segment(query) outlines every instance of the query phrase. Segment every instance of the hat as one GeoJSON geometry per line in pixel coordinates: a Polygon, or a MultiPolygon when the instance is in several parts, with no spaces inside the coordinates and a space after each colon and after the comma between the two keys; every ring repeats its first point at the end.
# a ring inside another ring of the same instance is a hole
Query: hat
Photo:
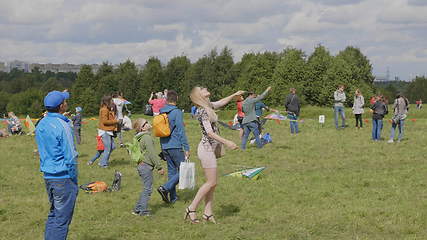
{"type": "Polygon", "coordinates": [[[47,108],[55,108],[59,106],[64,100],[69,99],[69,94],[68,92],[52,91],[45,96],[44,101],[44,106],[47,108]]]}
{"type": "Polygon", "coordinates": [[[75,111],[76,109],[76,112],[81,112],[82,110],[82,108],[80,107],[76,107],[75,111]]]}

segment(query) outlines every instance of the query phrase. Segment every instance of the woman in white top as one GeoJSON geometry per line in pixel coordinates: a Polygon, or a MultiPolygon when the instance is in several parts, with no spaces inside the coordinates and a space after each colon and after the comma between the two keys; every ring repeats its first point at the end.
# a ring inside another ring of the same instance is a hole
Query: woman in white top
{"type": "Polygon", "coordinates": [[[363,127],[362,119],[362,115],[364,112],[364,98],[360,90],[358,88],[355,93],[353,107],[353,112],[355,116],[356,122],[356,128],[358,128],[358,129],[363,127]]]}

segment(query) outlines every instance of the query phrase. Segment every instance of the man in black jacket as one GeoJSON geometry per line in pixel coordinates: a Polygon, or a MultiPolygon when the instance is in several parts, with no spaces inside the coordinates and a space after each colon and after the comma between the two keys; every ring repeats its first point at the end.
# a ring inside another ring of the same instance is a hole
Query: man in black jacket
{"type": "Polygon", "coordinates": [[[298,118],[300,111],[300,102],[298,97],[296,94],[296,89],[294,88],[290,88],[290,93],[286,98],[285,103],[285,107],[288,114],[288,118],[290,121],[290,126],[291,134],[296,134],[299,132],[298,125],[298,118]]]}

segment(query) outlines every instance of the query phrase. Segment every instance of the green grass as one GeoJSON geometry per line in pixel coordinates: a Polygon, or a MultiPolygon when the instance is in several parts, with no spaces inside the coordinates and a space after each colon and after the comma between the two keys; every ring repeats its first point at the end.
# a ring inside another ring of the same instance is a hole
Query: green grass
{"type": "MultiPolygon", "coordinates": [[[[139,239],[365,239],[427,239],[427,162],[425,158],[427,121],[427,110],[416,111],[413,107],[406,123],[406,136],[403,142],[389,145],[384,141],[375,143],[370,140],[371,121],[361,130],[354,129],[352,117],[347,121],[350,127],[340,131],[333,129],[332,110],[328,108],[306,107],[301,112],[305,122],[300,125],[301,133],[297,136],[290,136],[288,123],[267,122],[266,131],[272,133],[273,143],[259,150],[252,146],[246,151],[228,151],[225,157],[218,160],[219,184],[216,191],[214,208],[218,225],[205,224],[191,225],[183,221],[184,210],[194,196],[195,191],[179,191],[180,201],[172,206],[164,205],[154,189],[150,203],[154,216],[150,218],[137,217],[130,214],[141,190],[141,184],[134,165],[122,148],[112,153],[110,169],[102,169],[84,164],[95,154],[96,121],[89,121],[83,128],[83,145],[79,146],[79,184],[99,180],[111,183],[115,168],[123,173],[121,192],[90,194],[80,191],[68,239],[88,240],[139,239]],[[267,166],[260,179],[256,181],[221,176],[237,169],[256,166],[267,166]],[[318,125],[316,116],[326,112],[327,123],[323,128],[318,125]]],[[[33,137],[16,136],[0,140],[0,239],[41,239],[49,206],[42,176],[39,170],[39,161],[33,152],[36,147],[33,137]]],[[[196,162],[198,187],[203,183],[203,176],[195,150],[200,138],[199,124],[186,116],[187,132],[192,149],[192,161],[196,162]]],[[[237,132],[223,129],[221,134],[238,142],[237,132]]],[[[154,188],[165,182],[166,178],[155,174],[154,188]]],[[[383,137],[388,138],[390,133],[390,123],[385,122],[383,137]]],[[[128,142],[133,135],[126,132],[125,138],[128,142]]],[[[222,116],[231,115],[223,112],[222,116]]],[[[347,115],[351,117],[348,108],[347,115]]]]}

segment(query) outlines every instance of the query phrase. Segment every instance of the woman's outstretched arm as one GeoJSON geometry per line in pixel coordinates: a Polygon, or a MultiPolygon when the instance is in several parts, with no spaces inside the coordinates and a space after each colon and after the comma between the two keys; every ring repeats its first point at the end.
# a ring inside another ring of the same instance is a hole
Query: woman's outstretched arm
{"type": "Polygon", "coordinates": [[[235,93],[218,101],[214,102],[212,102],[213,108],[216,109],[220,108],[228,104],[234,97],[239,96],[245,93],[245,91],[242,91],[240,90],[235,93]]]}

